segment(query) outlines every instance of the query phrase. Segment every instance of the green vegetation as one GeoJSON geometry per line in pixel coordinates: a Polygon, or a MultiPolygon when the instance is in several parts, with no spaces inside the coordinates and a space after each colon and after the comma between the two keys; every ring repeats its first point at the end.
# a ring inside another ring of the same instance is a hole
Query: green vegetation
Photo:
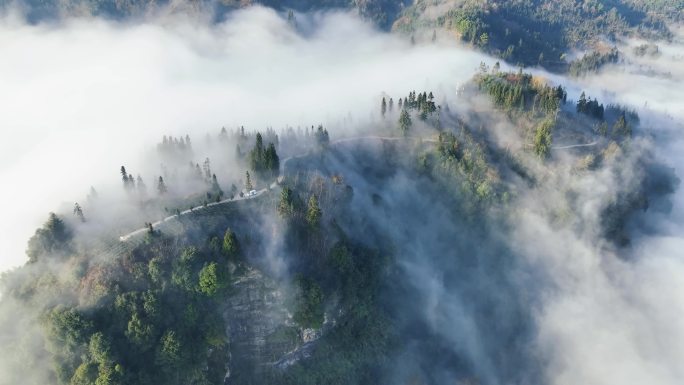
{"type": "Polygon", "coordinates": [[[587,115],[596,119],[602,120],[604,118],[604,114],[605,110],[603,104],[599,104],[599,103],[596,99],[592,100],[591,98],[587,99],[585,94],[586,93],[582,92],[576,106],[576,111],[583,114],[587,115]]]}
{"type": "MultiPolygon", "coordinates": [[[[669,21],[681,21],[684,4],[677,0],[653,1],[621,0],[589,0],[585,1],[565,0],[542,1],[514,0],[484,2],[476,0],[418,0],[406,9],[394,25],[393,29],[412,35],[418,32],[431,32],[437,28],[455,32],[459,39],[512,63],[528,66],[541,65],[551,70],[564,71],[569,68],[564,55],[574,48],[584,49],[601,45],[603,38],[614,39],[619,36],[636,34],[648,38],[667,38],[672,35],[665,24],[669,21]]],[[[591,54],[570,67],[573,73],[580,74],[597,68],[601,65],[616,59],[616,53],[602,54],[591,54]]]]}
{"type": "Polygon", "coordinates": [[[496,106],[509,111],[517,110],[539,112],[543,114],[554,114],[566,100],[567,95],[562,86],[552,87],[526,73],[500,73],[495,71],[492,73],[483,72],[475,79],[480,89],[488,93],[496,106]]]}
{"type": "Polygon", "coordinates": [[[279,175],[280,161],[273,143],[269,143],[267,148],[264,147],[262,135],[257,132],[255,140],[255,147],[250,151],[248,156],[250,167],[260,178],[271,179],[279,175]]]}
{"type": "Polygon", "coordinates": [[[319,125],[315,133],[315,140],[318,147],[322,149],[326,148],[329,144],[330,140],[328,131],[321,125],[319,125]]]}
{"type": "Polygon", "coordinates": [[[553,119],[549,118],[539,124],[535,131],[534,142],[534,153],[541,158],[547,158],[550,153],[552,142],[552,133],[555,123],[553,119]]]}
{"type": "Polygon", "coordinates": [[[237,237],[236,233],[229,229],[227,229],[224,235],[222,247],[223,252],[230,261],[235,261],[240,258],[241,254],[240,246],[237,237]]]}
{"type": "Polygon", "coordinates": [[[44,256],[51,255],[63,255],[67,253],[71,250],[70,242],[72,238],[72,232],[68,229],[63,220],[53,213],[50,213],[47,221],[42,228],[37,229],[35,233],[28,242],[27,255],[29,259],[29,263],[34,263],[44,256]]]}
{"type": "Polygon", "coordinates": [[[319,285],[312,281],[301,277],[298,282],[300,293],[297,299],[298,305],[293,316],[293,320],[299,325],[305,328],[311,328],[318,329],[322,327],[324,314],[323,311],[323,294],[319,285]]]}
{"type": "Polygon", "coordinates": [[[228,283],[227,272],[215,262],[211,262],[210,264],[204,266],[199,273],[199,291],[209,296],[213,296],[222,290],[226,288],[228,283]]]}
{"type": "Polygon", "coordinates": [[[408,133],[412,125],[412,121],[410,116],[408,110],[404,109],[403,108],[400,114],[398,125],[399,123],[399,128],[403,135],[408,135],[408,133]]]}
{"type": "Polygon", "coordinates": [[[309,198],[306,219],[307,223],[314,229],[318,227],[320,222],[321,216],[321,210],[318,204],[318,200],[316,198],[314,194],[309,198]]]}
{"type": "Polygon", "coordinates": [[[574,76],[580,76],[589,73],[595,73],[602,67],[607,64],[613,63],[617,63],[620,57],[619,52],[616,48],[613,48],[608,52],[603,53],[599,52],[592,52],[584,55],[581,59],[571,62],[569,68],[569,73],[574,76]]]}
{"type": "MultiPolygon", "coordinates": [[[[273,132],[254,134],[254,147],[246,155],[237,151],[239,170],[249,164],[244,186],[252,188],[251,174],[270,179],[278,175],[276,145],[304,150],[292,158],[275,191],[177,216],[164,225],[148,225],[148,233],[117,244],[112,252],[76,231],[84,224],[80,204],[65,219],[53,213],[28,243],[29,265],[3,278],[10,299],[37,308],[40,329],[47,337],[37,357],[50,359],[52,383],[76,385],[137,384],[223,384],[229,371],[232,384],[366,384],[392,381],[390,362],[417,341],[429,341],[422,349],[442,352],[432,335],[419,334],[407,343],[402,332],[415,329],[428,333],[404,310],[414,299],[406,278],[417,278],[401,263],[419,258],[445,259],[444,281],[465,286],[469,298],[483,294],[468,277],[482,270],[498,281],[515,261],[515,254],[494,247],[486,253],[467,254],[488,239],[489,231],[501,232],[520,215],[512,206],[519,191],[544,193],[557,179],[594,177],[596,168],[608,174],[640,154],[631,151],[628,138],[638,133],[639,115],[621,106],[604,105],[583,95],[575,107],[564,107],[566,90],[524,73],[505,73],[485,68],[463,90],[465,98],[488,97],[493,105],[466,117],[441,110],[431,92],[413,93],[398,99],[400,130],[414,137],[372,138],[381,142],[381,151],[366,137],[350,149],[331,144],[327,129],[310,127],[303,136],[283,133],[281,143],[273,132]],[[555,167],[564,159],[554,151],[587,142],[573,167],[555,167]],[[505,121],[503,137],[520,138],[516,146],[502,145],[489,128],[493,119],[505,121]],[[429,241],[412,250],[414,232],[426,237],[425,224],[435,221],[446,228],[430,227],[429,241]],[[555,141],[568,141],[570,146],[553,147],[555,141]],[[389,196],[384,192],[392,188],[402,191],[389,196]],[[309,141],[298,148],[296,140],[309,141]]],[[[647,204],[647,181],[620,190],[600,215],[602,232],[619,247],[630,243],[625,227],[630,214],[647,204]]],[[[223,192],[207,158],[201,166],[182,159],[187,178],[200,182],[202,190],[220,197],[223,192]]],[[[580,182],[561,185],[563,193],[549,215],[560,223],[577,211],[580,182]]],[[[497,319],[499,300],[480,296],[472,305],[484,307],[477,322],[497,319]]],[[[126,191],[141,184],[122,167],[121,175],[126,191]]],[[[232,137],[244,147],[253,138],[241,128],[232,137]]],[[[381,104],[381,112],[392,115],[393,99],[381,104]]],[[[174,193],[165,187],[164,195],[151,200],[166,202],[174,193]]],[[[525,210],[545,210],[542,199],[525,210]]],[[[178,146],[167,139],[164,149],[178,146]]],[[[509,333],[519,335],[518,323],[509,333]]],[[[229,137],[223,129],[218,139],[229,137]]],[[[187,150],[191,141],[181,140],[187,150]]]]}

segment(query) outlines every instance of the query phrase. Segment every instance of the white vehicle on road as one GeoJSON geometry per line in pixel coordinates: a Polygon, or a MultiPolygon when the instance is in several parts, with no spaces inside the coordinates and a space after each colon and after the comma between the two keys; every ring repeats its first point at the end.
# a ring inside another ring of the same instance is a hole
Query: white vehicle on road
{"type": "Polygon", "coordinates": [[[254,196],[257,195],[257,191],[256,190],[253,190],[249,191],[248,195],[250,196],[254,196]]]}

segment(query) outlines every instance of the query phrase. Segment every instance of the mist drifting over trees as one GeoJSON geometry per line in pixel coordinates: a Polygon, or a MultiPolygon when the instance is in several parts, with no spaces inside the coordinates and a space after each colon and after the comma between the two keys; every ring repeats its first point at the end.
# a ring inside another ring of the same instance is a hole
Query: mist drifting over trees
{"type": "Polygon", "coordinates": [[[680,188],[683,149],[684,45],[677,17],[661,16],[662,9],[682,9],[676,1],[650,7],[622,0],[614,11],[592,6],[567,8],[584,19],[571,22],[553,12],[530,11],[523,2],[491,2],[484,11],[471,1],[414,3],[374,1],[352,5],[299,2],[239,7],[231,2],[187,4],[96,7],[90,2],[35,5],[31,2],[9,6],[1,20],[0,102],[10,107],[0,115],[2,188],[0,326],[0,384],[601,384],[682,383],[684,352],[684,261],[681,257],[684,200],[680,188]],[[555,23],[562,26],[542,43],[535,33],[555,23]]]}

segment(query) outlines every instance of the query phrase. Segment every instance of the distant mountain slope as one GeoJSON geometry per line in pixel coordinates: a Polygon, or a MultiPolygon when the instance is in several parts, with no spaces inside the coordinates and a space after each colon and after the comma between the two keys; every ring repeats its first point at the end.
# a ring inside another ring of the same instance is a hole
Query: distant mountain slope
{"type": "Polygon", "coordinates": [[[11,4],[18,4],[32,21],[57,18],[65,16],[95,15],[115,18],[138,17],[168,7],[171,11],[186,12],[212,11],[219,20],[225,13],[234,9],[255,4],[260,4],[280,10],[308,11],[330,9],[356,9],[362,16],[371,20],[380,27],[389,28],[406,4],[410,4],[410,0],[170,0],[139,0],[0,0],[0,5],[5,7],[11,4]]]}
{"type": "Polygon", "coordinates": [[[379,27],[405,34],[419,40],[437,39],[437,35],[445,32],[486,52],[497,56],[513,64],[538,65],[559,72],[567,72],[571,63],[566,53],[574,49],[589,49],[601,54],[609,52],[613,42],[621,36],[637,36],[651,40],[670,39],[672,34],[667,25],[684,22],[684,0],[659,0],[653,1],[625,0],[366,0],[126,0],[0,0],[0,7],[17,3],[31,21],[55,19],[67,16],[93,15],[116,19],[141,17],[156,12],[196,13],[205,12],[213,15],[216,21],[222,21],[227,12],[258,3],[284,12],[292,10],[302,12],[332,9],[355,10],[362,16],[379,27]]]}
{"type": "Polygon", "coordinates": [[[632,0],[459,0],[417,0],[412,6],[407,8],[393,26],[394,30],[429,38],[437,29],[451,32],[458,38],[507,61],[527,65],[541,65],[550,69],[565,70],[568,64],[564,54],[574,48],[594,48],[601,43],[612,42],[619,36],[631,35],[654,39],[666,39],[672,36],[666,24],[683,21],[684,0],[644,1],[632,0]]]}

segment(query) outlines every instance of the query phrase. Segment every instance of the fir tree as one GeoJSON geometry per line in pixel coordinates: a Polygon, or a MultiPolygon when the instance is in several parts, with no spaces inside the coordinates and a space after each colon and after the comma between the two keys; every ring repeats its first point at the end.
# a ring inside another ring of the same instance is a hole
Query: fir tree
{"type": "Polygon", "coordinates": [[[145,196],[147,192],[147,188],[143,180],[139,174],[137,177],[137,189],[139,193],[141,196],[145,196]]]}
{"type": "Polygon", "coordinates": [[[223,194],[223,192],[219,185],[217,181],[216,174],[213,174],[212,177],[212,184],[211,189],[214,194],[218,194],[216,195],[220,198],[223,194]]]}
{"type": "Polygon", "coordinates": [[[319,147],[323,148],[327,148],[327,147],[329,143],[329,134],[327,130],[321,125],[319,125],[315,135],[316,137],[316,141],[319,147]]]}
{"type": "Polygon", "coordinates": [[[206,158],[203,164],[203,166],[204,176],[207,181],[210,181],[211,179],[212,174],[211,169],[210,162],[209,158],[206,158]]]}
{"type": "Polygon", "coordinates": [[[552,132],[554,125],[554,121],[551,119],[547,119],[540,124],[537,128],[534,139],[534,151],[536,155],[543,159],[547,158],[550,153],[552,142],[552,132]]]}
{"type": "Polygon", "coordinates": [[[307,222],[312,228],[316,228],[319,224],[320,219],[322,214],[319,206],[317,198],[313,194],[308,201],[308,205],[306,219],[307,222]]]}
{"type": "Polygon", "coordinates": [[[585,92],[582,92],[582,93],[578,101],[576,109],[578,113],[585,113],[587,110],[587,102],[585,92]]]}
{"type": "Polygon", "coordinates": [[[251,181],[251,177],[249,171],[246,171],[245,186],[245,187],[248,192],[254,189],[251,181]]]}
{"type": "Polygon", "coordinates": [[[167,193],[167,186],[166,186],[162,176],[159,176],[157,188],[159,195],[163,195],[167,193]]]}
{"type": "Polygon", "coordinates": [[[81,206],[77,203],[75,203],[73,211],[73,214],[77,217],[78,217],[81,222],[86,222],[81,206]]]}
{"type": "Polygon", "coordinates": [[[124,188],[128,189],[129,187],[129,182],[128,175],[124,166],[121,166],[120,170],[121,176],[122,174],[122,179],[124,187],[124,188]]]}
{"type": "Polygon", "coordinates": [[[277,207],[277,211],[280,216],[285,218],[294,215],[295,209],[295,200],[293,191],[288,187],[284,187],[281,192],[281,198],[277,207]]]}
{"type": "Polygon", "coordinates": [[[631,129],[628,124],[626,118],[625,114],[626,113],[622,112],[614,124],[612,131],[613,137],[621,137],[619,136],[630,137],[631,135],[631,129]]]}
{"type": "Polygon", "coordinates": [[[264,165],[265,171],[266,169],[272,178],[278,175],[280,166],[279,158],[276,151],[274,143],[270,143],[267,150],[265,151],[264,158],[264,165]]]}
{"type": "Polygon", "coordinates": [[[239,258],[240,252],[240,248],[238,240],[236,235],[231,229],[227,229],[224,235],[222,247],[223,254],[230,260],[234,261],[239,258]]]}
{"type": "Polygon", "coordinates": [[[400,115],[399,122],[399,127],[403,134],[407,135],[412,125],[411,117],[406,109],[403,109],[400,115]]]}

